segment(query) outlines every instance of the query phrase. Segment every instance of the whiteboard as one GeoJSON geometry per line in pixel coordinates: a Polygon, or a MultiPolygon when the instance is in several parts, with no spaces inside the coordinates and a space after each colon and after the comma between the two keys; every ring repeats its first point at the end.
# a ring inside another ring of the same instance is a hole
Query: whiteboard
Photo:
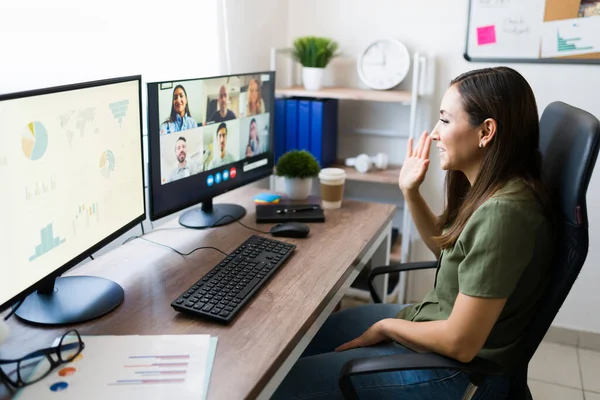
{"type": "Polygon", "coordinates": [[[566,0],[470,0],[465,55],[465,59],[469,61],[543,62],[566,63],[600,63],[600,15],[578,16],[582,7],[578,2],[568,1],[569,5],[558,3],[566,0]]]}

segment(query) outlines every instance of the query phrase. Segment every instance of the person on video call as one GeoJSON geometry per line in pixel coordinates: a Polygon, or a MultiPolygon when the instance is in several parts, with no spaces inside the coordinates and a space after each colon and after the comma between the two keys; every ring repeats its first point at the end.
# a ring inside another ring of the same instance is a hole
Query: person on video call
{"type": "MultiPolygon", "coordinates": [[[[543,304],[543,295],[551,278],[551,249],[554,242],[552,203],[548,183],[543,180],[538,109],[532,88],[521,74],[509,67],[494,67],[465,72],[452,80],[441,102],[439,120],[431,133],[423,132],[415,148],[410,137],[398,181],[406,206],[424,243],[439,260],[435,283],[422,302],[414,304],[369,304],[340,311],[330,315],[270,399],[275,400],[312,399],[341,399],[339,376],[343,366],[350,360],[386,355],[409,355],[418,352],[432,352],[467,364],[477,356],[482,362],[493,361],[506,369],[523,349],[523,333],[543,304]],[[439,218],[433,212],[419,190],[428,170],[432,142],[436,142],[441,168],[446,171],[446,206],[439,218]]],[[[353,376],[352,381],[361,399],[462,399],[470,382],[470,374],[457,369],[437,370],[425,369],[413,371],[396,371],[353,376]]],[[[507,375],[486,375],[479,383],[474,399],[508,399],[513,380],[507,375]]]]}
{"type": "Polygon", "coordinates": [[[232,110],[228,109],[228,93],[226,85],[222,85],[219,90],[218,103],[219,108],[212,114],[209,120],[214,123],[219,123],[238,118],[232,110]]]}
{"type": "Polygon", "coordinates": [[[218,125],[217,131],[217,136],[219,147],[219,151],[215,153],[209,165],[209,169],[212,169],[220,167],[224,165],[232,163],[236,161],[233,155],[227,152],[226,148],[227,136],[227,125],[223,122],[218,125]]]}
{"type": "Polygon", "coordinates": [[[265,112],[265,107],[264,102],[261,97],[260,90],[260,86],[257,80],[253,78],[249,83],[247,93],[247,102],[245,114],[246,117],[261,114],[265,112]]]}
{"type": "Polygon", "coordinates": [[[252,118],[250,122],[248,144],[246,150],[246,157],[250,157],[256,155],[264,153],[266,150],[258,135],[257,123],[255,118],[252,118]]]}
{"type": "Polygon", "coordinates": [[[170,182],[196,174],[202,171],[201,166],[193,161],[187,160],[187,142],[185,137],[179,137],[176,143],[175,148],[175,153],[178,164],[176,168],[172,172],[169,178],[169,182],[170,182]]]}
{"type": "Polygon", "coordinates": [[[181,85],[177,85],[173,92],[172,106],[169,118],[162,123],[160,127],[160,134],[162,135],[194,128],[198,126],[195,120],[191,116],[189,109],[187,94],[183,86],[181,85]]]}

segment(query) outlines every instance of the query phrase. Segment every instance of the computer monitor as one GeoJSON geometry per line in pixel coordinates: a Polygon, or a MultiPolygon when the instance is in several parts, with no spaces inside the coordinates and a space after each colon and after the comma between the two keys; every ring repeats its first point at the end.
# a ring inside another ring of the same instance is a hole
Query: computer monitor
{"type": "Polygon", "coordinates": [[[116,283],[104,278],[89,276],[59,276],[145,219],[145,204],[141,117],[141,76],[131,76],[4,95],[0,95],[0,180],[2,187],[0,204],[0,311],[23,301],[15,315],[32,323],[57,325],[81,322],[103,315],[117,307],[123,300],[123,289],[116,283]]]}
{"type": "Polygon", "coordinates": [[[188,210],[180,215],[179,221],[182,226],[198,229],[228,224],[244,216],[247,210],[237,204],[213,204],[213,197],[271,175],[274,161],[273,138],[275,73],[270,71],[196,79],[148,83],[148,127],[150,162],[149,168],[150,194],[150,219],[155,220],[201,202],[203,206],[188,210]]]}

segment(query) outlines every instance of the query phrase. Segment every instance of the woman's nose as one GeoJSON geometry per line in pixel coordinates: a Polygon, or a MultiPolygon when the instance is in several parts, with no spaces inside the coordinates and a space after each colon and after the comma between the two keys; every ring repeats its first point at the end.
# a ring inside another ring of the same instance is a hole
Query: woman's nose
{"type": "Polygon", "coordinates": [[[437,130],[437,123],[436,125],[430,134],[431,139],[437,141],[439,140],[439,132],[437,130]]]}

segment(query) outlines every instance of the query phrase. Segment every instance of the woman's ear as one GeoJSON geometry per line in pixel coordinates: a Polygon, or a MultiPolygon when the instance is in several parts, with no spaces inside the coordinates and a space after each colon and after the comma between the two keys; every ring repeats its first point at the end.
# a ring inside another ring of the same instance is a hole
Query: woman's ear
{"type": "Polygon", "coordinates": [[[492,118],[488,118],[481,124],[481,128],[479,134],[479,141],[480,147],[486,147],[494,138],[497,131],[497,122],[492,118]]]}

